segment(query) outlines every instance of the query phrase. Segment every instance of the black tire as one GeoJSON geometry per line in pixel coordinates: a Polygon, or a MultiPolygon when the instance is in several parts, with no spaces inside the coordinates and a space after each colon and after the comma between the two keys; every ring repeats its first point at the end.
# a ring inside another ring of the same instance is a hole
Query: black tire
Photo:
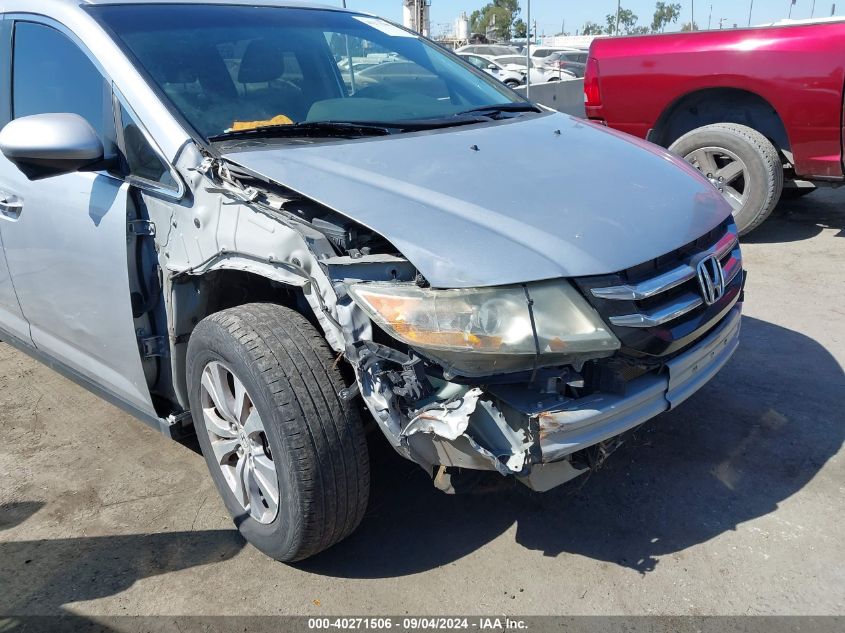
{"type": "Polygon", "coordinates": [[[339,398],[339,392],[346,386],[334,362],[334,354],[322,336],[301,314],[275,304],[255,303],[221,311],[202,320],[192,333],[187,352],[187,374],[190,402],[199,443],[219,492],[244,539],[275,560],[287,562],[305,559],[330,547],[351,534],[362,520],[369,496],[369,461],[363,427],[357,408],[339,398]],[[279,490],[278,512],[270,524],[257,521],[237,501],[214,456],[201,410],[201,376],[207,364],[214,361],[224,364],[243,384],[264,425],[267,443],[278,476],[279,490]]]}
{"type": "Polygon", "coordinates": [[[507,80],[504,82],[506,86],[510,87],[512,89],[516,88],[522,85],[521,83],[515,80],[507,80]]]}
{"type": "Polygon", "coordinates": [[[750,127],[731,123],[720,123],[700,127],[678,138],[668,149],[686,159],[691,153],[704,148],[719,148],[729,151],[740,159],[744,165],[748,174],[747,181],[743,180],[744,188],[747,188],[747,196],[741,207],[734,209],[734,216],[740,235],[748,234],[756,228],[769,216],[779,200],[783,187],[783,169],[778,150],[765,136],[750,127]]]}

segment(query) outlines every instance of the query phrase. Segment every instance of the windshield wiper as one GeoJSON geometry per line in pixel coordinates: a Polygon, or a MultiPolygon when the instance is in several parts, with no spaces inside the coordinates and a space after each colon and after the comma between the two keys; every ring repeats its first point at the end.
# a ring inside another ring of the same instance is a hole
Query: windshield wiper
{"type": "Polygon", "coordinates": [[[492,116],[504,113],[532,112],[539,113],[543,111],[537,106],[528,102],[513,102],[509,103],[483,105],[456,113],[455,116],[477,114],[485,116],[492,116]]]}
{"type": "Polygon", "coordinates": [[[399,120],[400,121],[317,121],[289,124],[262,126],[241,130],[233,130],[208,137],[210,142],[215,142],[235,139],[252,138],[354,138],[370,136],[384,136],[399,133],[429,130],[473,124],[489,122],[493,113],[504,112],[539,111],[532,104],[505,104],[501,106],[486,106],[440,118],[399,120]]]}
{"type": "Polygon", "coordinates": [[[323,137],[354,138],[368,136],[382,136],[393,133],[389,126],[349,121],[313,121],[290,124],[261,126],[247,129],[229,131],[208,137],[211,142],[242,138],[261,137],[270,138],[323,137]]]}

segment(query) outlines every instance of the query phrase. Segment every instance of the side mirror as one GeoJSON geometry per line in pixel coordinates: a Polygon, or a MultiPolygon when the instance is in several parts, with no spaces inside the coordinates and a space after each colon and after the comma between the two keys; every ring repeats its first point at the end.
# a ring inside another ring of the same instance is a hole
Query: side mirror
{"type": "Polygon", "coordinates": [[[495,72],[498,71],[498,67],[495,65],[493,64],[491,64],[487,66],[488,70],[495,72]]]}
{"type": "Polygon", "coordinates": [[[79,115],[67,113],[49,113],[22,117],[9,122],[0,132],[0,152],[13,163],[31,180],[35,180],[78,171],[102,163],[104,156],[104,148],[97,134],[88,122],[79,115]]]}

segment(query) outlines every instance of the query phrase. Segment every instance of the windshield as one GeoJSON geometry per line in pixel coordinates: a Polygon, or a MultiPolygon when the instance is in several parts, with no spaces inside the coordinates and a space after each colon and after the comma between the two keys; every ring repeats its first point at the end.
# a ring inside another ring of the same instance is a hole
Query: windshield
{"type": "Polygon", "coordinates": [[[99,6],[88,9],[109,31],[181,116],[205,139],[236,131],[324,121],[398,123],[405,121],[450,117],[480,106],[524,103],[503,85],[477,71],[444,50],[410,32],[377,18],[332,10],[198,4],[184,5],[125,5],[99,6]]]}

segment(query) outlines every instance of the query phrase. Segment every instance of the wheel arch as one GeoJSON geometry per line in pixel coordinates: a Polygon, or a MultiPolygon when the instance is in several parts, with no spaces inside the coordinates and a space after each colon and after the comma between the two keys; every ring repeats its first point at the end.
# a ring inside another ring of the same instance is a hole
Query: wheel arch
{"type": "Polygon", "coordinates": [[[733,87],[719,87],[696,90],[681,96],[665,109],[658,119],[649,135],[649,140],[667,148],[676,140],[688,132],[703,126],[716,123],[736,123],[753,128],[768,138],[775,146],[784,158],[791,162],[791,146],[786,128],[780,115],[768,100],[753,92],[733,87]]]}
{"type": "Polygon", "coordinates": [[[302,315],[322,333],[333,347],[337,348],[337,334],[324,315],[318,317],[319,303],[309,288],[310,281],[286,272],[279,274],[279,270],[271,266],[266,271],[256,267],[250,262],[239,262],[237,258],[229,259],[226,265],[195,275],[186,275],[172,280],[169,289],[169,322],[170,348],[174,395],[184,410],[189,409],[186,370],[188,342],[195,326],[205,318],[223,310],[251,303],[261,302],[272,303],[292,309],[302,315]],[[245,269],[247,264],[252,264],[250,271],[245,269]]]}

